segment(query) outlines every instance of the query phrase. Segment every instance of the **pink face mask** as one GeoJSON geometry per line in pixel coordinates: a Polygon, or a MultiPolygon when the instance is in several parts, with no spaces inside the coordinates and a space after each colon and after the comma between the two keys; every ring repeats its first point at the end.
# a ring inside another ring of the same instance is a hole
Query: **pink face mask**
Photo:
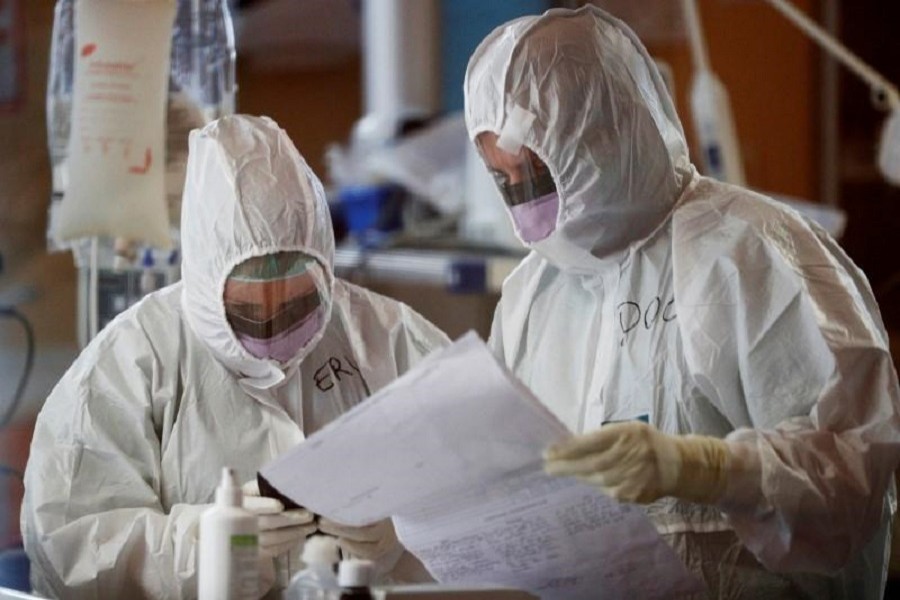
{"type": "Polygon", "coordinates": [[[556,191],[510,207],[510,211],[519,237],[526,243],[532,243],[544,239],[555,230],[559,206],[559,197],[556,191]]]}
{"type": "Polygon", "coordinates": [[[321,328],[324,311],[321,306],[305,318],[298,326],[270,338],[261,339],[240,333],[236,333],[237,338],[247,351],[255,357],[263,359],[271,358],[283,363],[288,362],[296,356],[300,350],[308,344],[321,328]]]}

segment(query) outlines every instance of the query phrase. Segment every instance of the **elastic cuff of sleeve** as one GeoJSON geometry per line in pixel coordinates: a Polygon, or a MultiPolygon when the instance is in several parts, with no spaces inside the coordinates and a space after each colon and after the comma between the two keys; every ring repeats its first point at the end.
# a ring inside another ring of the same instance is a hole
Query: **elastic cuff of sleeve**
{"type": "Polygon", "coordinates": [[[721,439],[697,435],[687,435],[675,438],[681,461],[679,478],[675,495],[685,500],[706,504],[715,503],[723,495],[726,485],[729,464],[728,447],[721,439]]]}
{"type": "Polygon", "coordinates": [[[719,509],[726,513],[745,510],[758,506],[761,494],[761,465],[758,448],[755,440],[741,441],[726,440],[725,443],[729,450],[729,459],[728,474],[724,493],[716,504],[719,509]]]}

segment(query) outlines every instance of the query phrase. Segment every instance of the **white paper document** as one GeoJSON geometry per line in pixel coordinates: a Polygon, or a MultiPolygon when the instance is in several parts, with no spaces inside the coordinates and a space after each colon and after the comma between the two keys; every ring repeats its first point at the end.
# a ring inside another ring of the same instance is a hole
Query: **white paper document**
{"type": "Polygon", "coordinates": [[[481,339],[471,333],[436,354],[263,469],[260,474],[281,493],[311,511],[350,525],[363,525],[391,516],[402,544],[423,562],[438,582],[458,584],[492,584],[525,589],[546,599],[613,598],[666,598],[682,592],[703,590],[658,534],[640,506],[621,504],[574,480],[543,475],[541,454],[548,445],[572,435],[527,389],[499,365],[481,339]]]}

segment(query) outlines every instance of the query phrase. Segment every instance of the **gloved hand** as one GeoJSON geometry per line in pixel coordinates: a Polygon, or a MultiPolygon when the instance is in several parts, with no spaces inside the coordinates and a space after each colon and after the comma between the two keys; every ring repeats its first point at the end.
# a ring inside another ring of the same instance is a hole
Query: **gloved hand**
{"type": "Polygon", "coordinates": [[[376,565],[376,570],[381,573],[386,573],[393,569],[405,549],[398,540],[391,519],[385,519],[372,524],[356,527],[341,524],[320,516],[318,527],[321,532],[337,537],[340,548],[353,557],[373,561],[376,565]]]}
{"type": "Polygon", "coordinates": [[[273,498],[260,497],[256,481],[245,483],[242,487],[244,494],[243,507],[258,516],[259,530],[258,542],[261,556],[265,558],[273,558],[283,554],[301,545],[306,537],[314,533],[317,528],[314,522],[314,515],[307,510],[301,509],[284,510],[283,503],[273,498]]]}
{"type": "Polygon", "coordinates": [[[598,430],[552,446],[545,453],[544,471],[551,475],[574,476],[599,488],[611,497],[627,502],[649,503],[665,496],[673,496],[684,500],[701,503],[715,503],[725,491],[730,456],[727,444],[719,439],[706,436],[665,434],[641,421],[607,425],[598,430]]]}

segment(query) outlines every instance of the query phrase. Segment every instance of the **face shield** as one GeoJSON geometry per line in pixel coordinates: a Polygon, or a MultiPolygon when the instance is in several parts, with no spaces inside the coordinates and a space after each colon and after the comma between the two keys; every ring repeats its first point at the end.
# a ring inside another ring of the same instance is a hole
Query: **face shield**
{"type": "Polygon", "coordinates": [[[315,259],[301,252],[284,252],[249,258],[235,267],[227,278],[223,297],[227,319],[238,340],[249,353],[258,358],[288,362],[315,337],[323,324],[325,310],[320,290],[324,288],[325,277],[319,264],[315,259]]]}
{"type": "Polygon", "coordinates": [[[512,216],[517,233],[524,243],[532,243],[544,239],[555,230],[559,207],[559,199],[556,186],[549,169],[534,152],[523,146],[514,154],[501,149],[497,144],[498,136],[491,132],[483,132],[476,137],[476,145],[504,200],[512,216]]]}

